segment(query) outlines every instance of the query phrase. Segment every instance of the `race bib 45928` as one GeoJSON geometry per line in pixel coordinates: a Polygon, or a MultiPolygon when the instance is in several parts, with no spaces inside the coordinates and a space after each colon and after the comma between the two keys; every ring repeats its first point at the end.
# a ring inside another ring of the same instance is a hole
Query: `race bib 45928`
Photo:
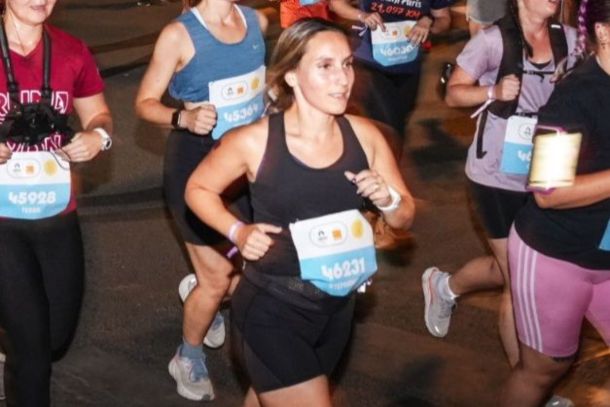
{"type": "Polygon", "coordinates": [[[60,213],[69,205],[71,190],[70,164],[59,157],[50,152],[15,152],[7,163],[0,166],[0,217],[35,220],[49,217],[60,213]]]}
{"type": "Polygon", "coordinates": [[[333,296],[346,296],[364,283],[377,271],[377,267],[372,229],[370,225],[358,210],[349,210],[342,212],[310,219],[290,224],[290,232],[297,251],[302,279],[310,282],[320,289],[333,296]]]}
{"type": "Polygon", "coordinates": [[[262,66],[257,69],[246,74],[217,81],[209,82],[209,88],[210,102],[216,107],[217,113],[217,122],[215,127],[212,132],[212,137],[216,140],[220,138],[226,131],[238,126],[248,124],[260,118],[264,110],[264,104],[263,91],[265,87],[265,66],[262,66]]]}

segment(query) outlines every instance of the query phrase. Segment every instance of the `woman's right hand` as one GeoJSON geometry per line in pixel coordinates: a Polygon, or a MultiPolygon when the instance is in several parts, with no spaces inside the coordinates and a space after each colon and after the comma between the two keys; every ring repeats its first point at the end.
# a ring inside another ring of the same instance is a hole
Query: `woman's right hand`
{"type": "Polygon", "coordinates": [[[520,92],[520,82],[517,76],[513,74],[503,77],[499,83],[495,86],[495,90],[496,100],[505,101],[510,101],[515,100],[518,96],[520,92]]]}
{"type": "Polygon", "coordinates": [[[8,147],[5,143],[0,143],[0,165],[5,163],[11,158],[12,154],[11,150],[8,147]]]}
{"type": "Polygon", "coordinates": [[[250,224],[241,226],[236,232],[235,243],[242,255],[244,259],[254,261],[258,260],[264,256],[273,243],[273,241],[269,235],[270,234],[276,234],[281,232],[282,228],[274,225],[262,223],[258,223],[256,224],[250,224]]]}
{"type": "Polygon", "coordinates": [[[210,134],[217,121],[217,113],[214,105],[209,103],[205,103],[190,110],[185,110],[181,112],[180,121],[180,126],[186,128],[191,132],[195,134],[202,135],[210,134]]]}
{"type": "Polygon", "coordinates": [[[358,13],[358,20],[363,23],[372,30],[374,30],[378,27],[380,27],[382,31],[385,31],[385,26],[382,18],[380,14],[376,12],[369,13],[363,12],[358,13]]]}

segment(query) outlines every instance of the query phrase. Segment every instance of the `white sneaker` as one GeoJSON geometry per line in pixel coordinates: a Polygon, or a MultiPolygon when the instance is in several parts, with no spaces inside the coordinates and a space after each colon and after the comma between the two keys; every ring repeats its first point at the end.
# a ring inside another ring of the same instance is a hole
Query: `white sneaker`
{"type": "Polygon", "coordinates": [[[547,407],[575,407],[574,403],[569,399],[567,398],[562,397],[558,395],[553,395],[547,402],[544,406],[547,407]]]}
{"type": "MultiPolygon", "coordinates": [[[[207,347],[215,349],[220,347],[224,344],[226,337],[226,332],[224,319],[221,313],[217,312],[207,332],[203,342],[207,347]]],[[[184,302],[197,283],[196,275],[192,273],[183,278],[180,283],[178,289],[180,298],[184,302]]]]}
{"type": "Polygon", "coordinates": [[[197,279],[195,274],[191,273],[184,277],[179,284],[178,291],[182,302],[184,302],[190,293],[197,284],[197,279]]]}
{"type": "Polygon", "coordinates": [[[5,400],[6,398],[4,387],[4,379],[5,359],[5,355],[2,353],[0,353],[0,400],[5,400]]]}
{"type": "Polygon", "coordinates": [[[169,363],[168,368],[170,374],[175,380],[177,384],[177,392],[183,397],[188,399],[197,401],[201,400],[210,401],[215,398],[214,391],[205,366],[204,360],[202,359],[195,362],[189,358],[180,356],[180,346],[175,355],[169,363]],[[202,363],[198,370],[203,370],[205,374],[195,374],[194,363],[202,363]]]}
{"type": "Polygon", "coordinates": [[[438,282],[440,278],[448,274],[435,267],[427,268],[422,276],[422,285],[425,302],[425,322],[428,330],[434,337],[443,337],[447,335],[450,323],[452,311],[455,305],[455,301],[449,301],[442,298],[439,293],[438,286],[438,282]]]}

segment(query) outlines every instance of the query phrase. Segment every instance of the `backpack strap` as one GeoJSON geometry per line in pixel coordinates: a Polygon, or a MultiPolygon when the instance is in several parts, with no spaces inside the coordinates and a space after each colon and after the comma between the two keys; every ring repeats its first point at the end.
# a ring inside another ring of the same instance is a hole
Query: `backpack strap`
{"type": "MultiPolygon", "coordinates": [[[[503,77],[513,74],[516,75],[522,86],[522,81],[524,69],[524,55],[525,45],[521,33],[512,16],[508,14],[495,23],[499,28],[502,37],[503,49],[503,53],[496,81],[497,85],[503,77]]],[[[515,114],[517,110],[519,101],[519,96],[511,101],[501,101],[497,100],[491,103],[485,111],[479,122],[479,130],[477,134],[477,146],[476,155],[479,159],[484,157],[486,153],[483,148],[483,134],[489,111],[499,117],[506,119],[515,114]]],[[[564,27],[556,21],[549,20],[548,29],[553,56],[555,68],[568,56],[568,47],[564,27]]]]}
{"type": "MultiPolygon", "coordinates": [[[[522,82],[523,72],[524,68],[523,64],[524,56],[524,45],[520,30],[514,20],[513,15],[507,14],[496,23],[500,30],[503,46],[503,51],[502,58],[496,79],[496,84],[500,83],[503,77],[510,75],[516,75],[521,84],[522,82]]],[[[518,97],[511,101],[499,101],[497,100],[490,104],[488,110],[495,115],[506,119],[516,112],[518,105],[518,97]]]]}

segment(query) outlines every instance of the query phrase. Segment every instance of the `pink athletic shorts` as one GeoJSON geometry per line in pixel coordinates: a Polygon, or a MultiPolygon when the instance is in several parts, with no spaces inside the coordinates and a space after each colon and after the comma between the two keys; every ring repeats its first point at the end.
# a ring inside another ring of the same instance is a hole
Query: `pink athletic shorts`
{"type": "Polygon", "coordinates": [[[577,352],[583,318],[587,318],[596,328],[610,347],[610,270],[593,270],[584,268],[572,263],[546,256],[530,247],[523,241],[513,227],[510,233],[508,243],[508,252],[510,268],[512,296],[517,330],[520,342],[536,351],[551,357],[569,357],[577,352]]]}

